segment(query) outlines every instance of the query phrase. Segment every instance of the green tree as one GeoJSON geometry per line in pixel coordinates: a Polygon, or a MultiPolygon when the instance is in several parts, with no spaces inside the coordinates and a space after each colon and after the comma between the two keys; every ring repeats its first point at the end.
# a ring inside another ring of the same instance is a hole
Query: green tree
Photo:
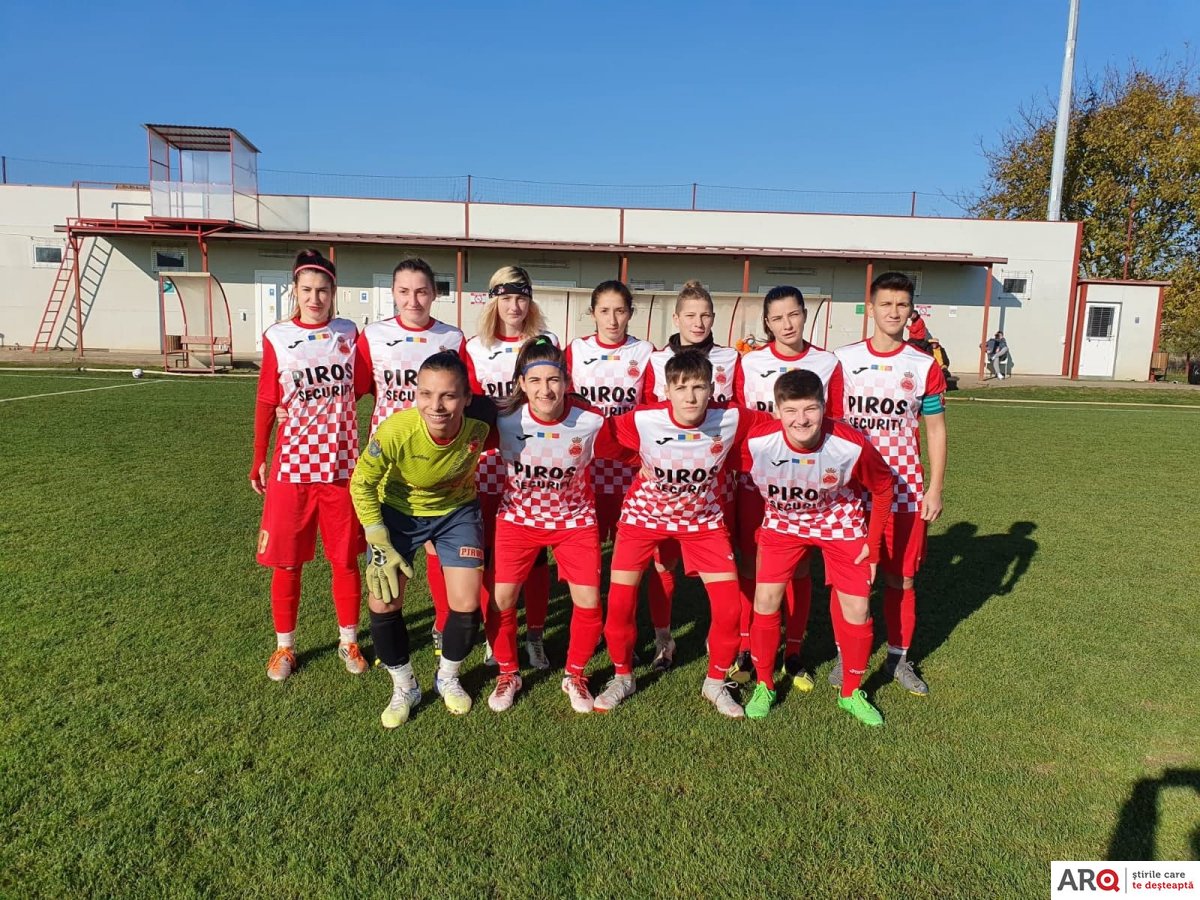
{"type": "MultiPolygon", "coordinates": [[[[1127,71],[1109,70],[1097,77],[1085,77],[1073,104],[1063,187],[1062,218],[1085,223],[1080,273],[1088,277],[1172,280],[1164,306],[1164,346],[1176,352],[1200,353],[1200,83],[1190,65],[1182,64],[1156,72],[1135,65],[1127,71]]],[[[970,212],[983,218],[1044,219],[1047,212],[1056,112],[1050,102],[1021,109],[1017,121],[1004,132],[995,148],[984,148],[989,170],[982,192],[969,203],[970,212]]]]}

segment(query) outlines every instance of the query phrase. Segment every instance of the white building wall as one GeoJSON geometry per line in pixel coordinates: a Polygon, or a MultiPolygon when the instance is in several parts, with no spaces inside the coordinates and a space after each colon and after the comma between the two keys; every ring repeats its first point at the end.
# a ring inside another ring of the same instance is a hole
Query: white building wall
{"type": "MultiPolygon", "coordinates": [[[[867,262],[839,257],[837,250],[939,252],[1008,257],[1009,263],[996,267],[988,331],[1005,330],[1018,374],[1059,374],[1063,352],[1077,227],[1074,223],[999,222],[853,216],[625,210],[623,235],[632,244],[768,247],[795,247],[827,258],[753,257],[751,263],[750,292],[787,282],[832,298],[827,309],[813,309],[813,340],[835,346],[861,338],[867,262]],[[1003,296],[1000,289],[1006,273],[1026,278],[1029,290],[1021,296],[1003,296]],[[788,266],[801,272],[768,272],[788,266]]],[[[301,232],[463,237],[468,223],[463,203],[268,196],[259,198],[263,229],[300,231],[293,242],[211,238],[210,268],[224,284],[230,301],[235,347],[240,354],[255,345],[255,270],[288,270],[295,252],[310,243],[301,232]]],[[[53,228],[78,214],[103,218],[139,218],[148,212],[149,191],[39,187],[0,185],[0,330],[7,343],[32,343],[56,270],[33,266],[32,246],[40,240],[63,241],[53,228]]],[[[434,313],[473,334],[489,276],[501,265],[524,264],[540,288],[538,297],[557,333],[573,336],[592,330],[586,303],[591,287],[620,273],[618,253],[473,247],[464,252],[466,274],[462,307],[440,300],[434,313]]],[[[181,238],[115,237],[115,251],[86,325],[85,346],[157,351],[159,330],[156,281],[150,265],[153,246],[181,246],[181,238]]],[[[919,304],[929,309],[929,328],[944,341],[956,371],[974,371],[983,328],[984,268],[953,263],[910,263],[876,259],[874,275],[893,268],[920,274],[919,304]]],[[[617,243],[621,233],[621,210],[471,204],[470,236],[497,240],[617,243]]],[[[744,261],[734,248],[726,255],[636,253],[629,252],[629,281],[654,285],[653,320],[647,325],[648,301],[634,318],[633,329],[660,341],[671,331],[670,312],[676,284],[698,277],[716,294],[741,294],[744,261]]],[[[439,274],[453,275],[456,261],[454,248],[339,244],[337,250],[340,312],[360,322],[374,313],[376,276],[389,275],[397,260],[411,252],[428,259],[439,274]],[[361,291],[368,291],[370,303],[360,304],[361,291]]],[[[719,297],[716,335],[727,342],[733,302],[719,297]]],[[[189,242],[189,269],[200,268],[198,245],[189,242]]],[[[1141,339],[1129,352],[1149,344],[1141,339]]]]}

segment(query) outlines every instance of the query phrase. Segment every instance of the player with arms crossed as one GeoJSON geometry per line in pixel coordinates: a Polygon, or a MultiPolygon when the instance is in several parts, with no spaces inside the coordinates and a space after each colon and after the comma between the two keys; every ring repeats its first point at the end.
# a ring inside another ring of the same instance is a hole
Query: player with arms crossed
{"type": "Polygon", "coordinates": [[[752,427],[740,451],[740,467],[751,476],[765,504],[765,516],[757,533],[757,580],[751,637],[754,666],[758,680],[745,712],[749,718],[765,718],[776,698],[773,672],[779,643],[781,601],[798,565],[807,563],[812,549],[821,549],[827,581],[832,587],[831,616],[846,666],[838,705],[868,726],[881,726],[884,720],[859,688],[870,656],[873,632],[868,599],[890,511],[894,480],[890,469],[865,436],[842,421],[825,418],[825,386],[815,372],[795,369],[779,376],[773,391],[778,420],[752,427]],[[863,489],[870,494],[876,504],[868,532],[864,530],[863,489]]]}
{"type": "MultiPolygon", "coordinates": [[[[647,375],[646,393],[658,401],[666,401],[668,397],[665,368],[670,359],[684,350],[694,350],[704,354],[713,367],[713,403],[728,403],[734,400],[734,388],[740,356],[736,349],[716,344],[713,337],[715,307],[710,293],[699,280],[688,280],[678,294],[673,311],[673,322],[678,331],[670,336],[667,346],[651,355],[651,372],[647,375]]],[[[648,597],[651,621],[655,631],[655,654],[651,667],[660,672],[673,664],[675,647],[670,628],[675,582],[675,572],[679,559],[679,547],[669,541],[662,544],[655,556],[655,568],[648,587],[648,597]]],[[[732,524],[733,481],[722,486],[722,500],[729,508],[729,520],[732,524]]]]}
{"type": "MultiPolygon", "coordinates": [[[[612,280],[600,283],[592,293],[590,311],[596,325],[596,334],[574,339],[567,348],[566,359],[571,385],[607,418],[622,414],[647,401],[646,382],[650,367],[650,356],[656,351],[652,343],[629,335],[628,328],[633,311],[633,295],[622,281],[612,280]]],[[[600,542],[614,536],[622,502],[636,474],[636,467],[617,459],[594,459],[592,469],[600,542]]]]}
{"type": "MultiPolygon", "coordinates": [[[[903,273],[884,273],[872,282],[868,309],[876,327],[870,339],[839,348],[836,353],[844,369],[846,396],[846,421],[869,437],[896,476],[895,496],[881,563],[885,581],[885,616],[888,634],[886,673],[910,692],[923,697],[929,690],[907,657],[917,623],[914,580],[925,554],[927,526],[942,513],[942,494],[947,457],[947,442],[944,409],[945,377],[933,357],[905,342],[904,331],[913,308],[914,283],[903,273]],[[921,462],[920,419],[925,419],[930,468],[926,483],[921,462]]],[[[843,671],[839,660],[830,675],[831,683],[838,683],[843,671]]]]}
{"type": "Polygon", "coordinates": [[[298,254],[293,269],[294,308],[289,319],[270,326],[263,334],[263,358],[258,382],[253,463],[249,477],[254,492],[265,496],[257,552],[258,563],[273,569],[270,598],[278,646],[268,661],[267,674],[274,681],[284,681],[297,666],[294,641],[300,599],[302,566],[313,558],[318,527],[332,572],[332,591],[339,629],[338,653],[350,674],[362,674],[368,667],[356,644],[362,589],[357,557],[365,548],[347,486],[357,457],[356,395],[353,351],[358,329],[350,320],[335,317],[336,275],[334,265],[313,249],[298,254]],[[278,416],[279,421],[269,475],[267,460],[269,441],[278,416]]]}
{"type": "MultiPolygon", "coordinates": [[[[459,329],[432,318],[430,311],[437,294],[435,273],[425,260],[413,257],[401,261],[393,271],[392,293],[396,316],[368,324],[359,337],[356,349],[356,380],[362,393],[371,391],[376,399],[371,419],[371,435],[389,415],[414,406],[417,387],[417,372],[426,358],[445,349],[464,354],[464,335],[459,329]]],[[[435,613],[433,632],[435,652],[440,653],[442,633],[449,610],[444,579],[433,544],[426,543],[427,576],[435,613]]]]}
{"type": "Polygon", "coordinates": [[[498,416],[499,452],[508,473],[496,528],[494,605],[485,621],[500,673],[488,706],[498,713],[509,709],[522,685],[517,656],[516,604],[519,591],[541,549],[553,548],[560,576],[569,586],[573,604],[566,669],[562,687],[576,713],[592,712],[593,700],[584,672],[599,640],[603,625],[599,596],[600,574],[600,546],[591,468],[597,456],[628,456],[614,441],[600,411],[568,393],[569,380],[564,353],[544,336],[525,344],[516,360],[516,386],[498,416]]]}
{"type": "Polygon", "coordinates": [[[721,404],[711,404],[713,366],[700,351],[687,350],[671,357],[664,370],[669,400],[642,407],[611,420],[618,443],[640,456],[641,468],[624,503],[613,552],[605,636],[616,673],[595,701],[596,711],[610,711],[637,690],[632,669],[636,630],[636,590],[647,563],[663,541],[676,540],[687,572],[699,575],[710,598],[711,624],[708,635],[709,666],[701,694],[725,716],[741,718],[744,712],[727,687],[724,676],[738,653],[738,589],[732,551],[722,509],[722,492],[733,452],[752,425],[771,421],[768,415],[721,404]]]}
{"type": "MultiPolygon", "coordinates": [[[[777,286],[766,293],[763,305],[763,326],[770,339],[768,343],[743,355],[735,382],[736,402],[755,410],[775,413],[774,387],[782,373],[800,370],[814,371],[824,386],[825,414],[831,418],[841,418],[844,391],[842,369],[835,355],[804,340],[806,309],[801,290],[791,286],[777,286]]],[[[756,529],[763,519],[764,501],[749,475],[743,472],[736,497],[737,543],[740,587],[742,599],[740,627],[742,642],[738,659],[731,674],[733,680],[743,683],[749,680],[751,667],[748,653],[751,615],[755,594],[756,529]]],[[[787,616],[784,667],[795,688],[803,692],[811,691],[814,685],[812,675],[802,666],[801,651],[810,611],[812,587],[808,560],[806,556],[798,564],[787,589],[787,616]]]]}
{"type": "MultiPolygon", "coordinates": [[[[498,402],[508,397],[515,387],[515,357],[528,341],[544,334],[557,346],[558,338],[546,330],[543,313],[533,298],[532,280],[525,269],[513,266],[499,268],[489,280],[489,300],[480,316],[478,334],[467,341],[465,348],[471,390],[498,402]]],[[[526,648],[531,666],[542,671],[550,667],[542,638],[549,601],[549,571],[546,553],[541,552],[524,587],[526,626],[526,648]]],[[[478,488],[485,533],[485,547],[494,548],[496,519],[505,480],[504,466],[494,451],[484,455],[478,470],[478,488]]],[[[493,580],[490,553],[485,578],[484,615],[486,619],[493,580]]],[[[489,655],[487,662],[493,665],[494,659],[489,655]]]]}
{"type": "Polygon", "coordinates": [[[471,710],[471,699],[459,681],[459,671],[475,640],[484,555],[483,530],[475,482],[481,452],[495,443],[495,404],[470,394],[465,363],[452,351],[443,351],[426,358],[418,370],[415,407],[392,414],[379,425],[354,471],[350,491],[372,555],[367,570],[372,639],[378,657],[393,679],[393,694],[380,719],[386,729],[403,724],[422,697],[409,658],[409,635],[402,611],[405,587],[412,574],[411,555],[426,542],[433,543],[444,572],[449,607],[434,687],[451,713],[463,714],[471,710]]]}

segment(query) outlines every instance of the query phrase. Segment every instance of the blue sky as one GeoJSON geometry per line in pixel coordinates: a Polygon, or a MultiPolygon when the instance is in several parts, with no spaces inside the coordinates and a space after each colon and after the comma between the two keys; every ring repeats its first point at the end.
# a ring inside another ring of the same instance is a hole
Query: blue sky
{"type": "MultiPolygon", "coordinates": [[[[1068,0],[843,0],[833,3],[552,3],[546,2],[274,4],[68,3],[56,5],[8,0],[0,10],[0,153],[13,157],[145,166],[144,121],[236,126],[261,148],[263,168],[327,172],[420,175],[474,174],[517,179],[643,184],[685,182],[836,191],[964,191],[978,187],[985,170],[978,143],[993,141],[1021,103],[1057,96],[1068,0]]],[[[1194,58],[1200,37],[1200,0],[1082,0],[1076,75],[1112,64],[1194,58]]]]}

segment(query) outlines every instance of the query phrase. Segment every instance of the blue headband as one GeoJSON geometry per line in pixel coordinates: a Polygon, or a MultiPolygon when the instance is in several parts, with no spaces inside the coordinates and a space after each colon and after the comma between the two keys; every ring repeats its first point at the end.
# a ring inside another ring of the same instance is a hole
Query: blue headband
{"type": "Polygon", "coordinates": [[[524,376],[528,374],[529,370],[538,365],[548,365],[556,368],[565,373],[566,371],[564,366],[559,362],[551,360],[536,360],[526,364],[522,370],[521,375],[524,376]]]}

